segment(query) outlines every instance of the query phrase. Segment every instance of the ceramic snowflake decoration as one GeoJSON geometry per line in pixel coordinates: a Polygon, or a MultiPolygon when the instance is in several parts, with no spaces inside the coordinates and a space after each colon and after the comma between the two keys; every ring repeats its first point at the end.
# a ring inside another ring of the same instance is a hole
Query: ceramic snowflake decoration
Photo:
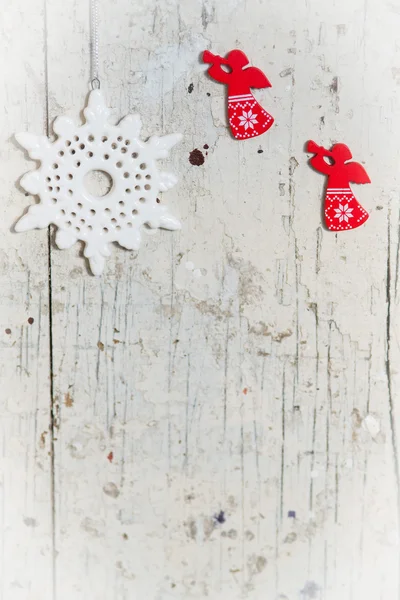
{"type": "Polygon", "coordinates": [[[93,275],[101,275],[106,259],[110,254],[110,243],[115,242],[127,249],[138,249],[141,238],[140,228],[145,224],[152,228],[179,229],[181,225],[160,202],[159,193],[168,190],[177,183],[177,178],[171,173],[158,171],[156,160],[167,157],[170,149],[182,138],[181,134],[172,134],[161,137],[153,136],[146,143],[139,139],[141,124],[139,114],[128,115],[115,127],[108,122],[109,113],[100,90],[96,89],[90,93],[88,105],[84,111],[86,122],[78,127],[69,117],[58,117],[53,126],[58,138],[53,142],[46,137],[22,133],[16,135],[17,141],[27,150],[31,158],[41,162],[37,170],[29,172],[22,177],[21,185],[28,192],[39,196],[39,203],[30,206],[28,212],[17,222],[15,230],[20,232],[53,224],[57,227],[56,244],[61,249],[69,248],[80,239],[85,243],[84,255],[88,258],[93,275]],[[85,178],[92,171],[104,171],[111,179],[110,191],[102,197],[93,196],[86,188],[85,178]]]}

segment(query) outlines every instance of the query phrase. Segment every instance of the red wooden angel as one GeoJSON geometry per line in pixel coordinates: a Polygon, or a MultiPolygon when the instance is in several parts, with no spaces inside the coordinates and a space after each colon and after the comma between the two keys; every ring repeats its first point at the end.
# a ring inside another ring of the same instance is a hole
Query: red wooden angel
{"type": "Polygon", "coordinates": [[[211,64],[208,70],[209,75],[217,81],[228,85],[228,117],[233,136],[237,139],[248,139],[263,134],[272,126],[274,119],[255,99],[249,88],[260,88],[271,87],[270,82],[260,69],[253,67],[248,67],[249,61],[246,55],[241,50],[231,50],[225,59],[206,50],[203,54],[203,62],[211,64]],[[229,72],[224,70],[221,65],[228,66],[229,72]]]}
{"type": "Polygon", "coordinates": [[[349,162],[352,158],[352,153],[346,145],[341,143],[335,144],[330,151],[317,145],[314,141],[309,141],[307,145],[307,152],[315,154],[310,160],[311,166],[317,171],[328,176],[324,210],[326,226],[330,231],[340,231],[354,229],[365,223],[369,216],[367,212],[356,199],[350,188],[350,183],[366,184],[371,182],[364,168],[358,162],[349,162]]]}

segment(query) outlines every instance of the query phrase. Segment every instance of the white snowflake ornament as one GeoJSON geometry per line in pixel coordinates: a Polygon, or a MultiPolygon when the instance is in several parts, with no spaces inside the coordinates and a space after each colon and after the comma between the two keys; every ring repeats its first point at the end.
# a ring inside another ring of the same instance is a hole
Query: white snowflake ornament
{"type": "Polygon", "coordinates": [[[108,122],[110,110],[106,107],[101,91],[97,89],[90,93],[88,105],[84,111],[86,123],[78,128],[69,117],[58,117],[53,126],[58,138],[52,143],[47,137],[21,133],[16,135],[16,140],[28,151],[30,158],[41,161],[39,168],[24,175],[20,183],[26,191],[39,196],[40,202],[29,207],[28,211],[17,223],[15,229],[20,232],[53,224],[57,226],[56,243],[60,249],[70,248],[79,239],[85,243],[84,255],[88,258],[93,275],[101,275],[106,259],[110,254],[110,242],[117,242],[126,249],[138,249],[141,241],[140,227],[147,225],[152,228],[180,229],[181,225],[160,202],[158,195],[174,186],[178,182],[174,174],[157,170],[156,160],[168,157],[169,149],[181,140],[181,134],[173,134],[161,137],[153,136],[146,143],[139,139],[141,124],[139,115],[128,115],[115,127],[108,122]],[[84,178],[92,171],[103,171],[112,179],[110,191],[102,197],[93,196],[86,188],[84,178]]]}

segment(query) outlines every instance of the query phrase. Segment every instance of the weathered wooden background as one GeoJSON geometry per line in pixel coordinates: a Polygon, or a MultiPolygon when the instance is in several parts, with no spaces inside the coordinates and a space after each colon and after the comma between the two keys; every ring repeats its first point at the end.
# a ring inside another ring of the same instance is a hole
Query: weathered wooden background
{"type": "Polygon", "coordinates": [[[239,600],[391,600],[399,597],[399,477],[397,445],[400,388],[399,257],[400,6],[397,0],[223,0],[102,0],[100,34],[102,86],[115,122],[129,112],[141,112],[145,135],[181,131],[185,137],[167,165],[181,176],[180,185],[165,196],[173,212],[183,220],[183,230],[146,236],[140,252],[134,254],[115,247],[102,279],[89,275],[79,247],[59,252],[45,230],[15,235],[11,227],[29,203],[18,183],[21,174],[35,166],[12,139],[15,132],[47,133],[55,116],[66,113],[79,121],[89,87],[89,15],[88,0],[1,0],[1,116],[0,347],[1,416],[0,435],[0,600],[239,600]],[[320,211],[324,179],[309,169],[303,145],[309,137],[326,146],[335,141],[345,141],[366,166],[373,183],[356,191],[372,218],[360,230],[335,235],[322,229],[320,211]],[[255,94],[276,119],[276,126],[266,135],[241,143],[231,139],[226,124],[224,88],[206,77],[198,56],[205,47],[221,54],[240,46],[271,80],[273,87],[255,94]],[[189,154],[195,147],[204,153],[204,165],[190,165],[189,154]]]}

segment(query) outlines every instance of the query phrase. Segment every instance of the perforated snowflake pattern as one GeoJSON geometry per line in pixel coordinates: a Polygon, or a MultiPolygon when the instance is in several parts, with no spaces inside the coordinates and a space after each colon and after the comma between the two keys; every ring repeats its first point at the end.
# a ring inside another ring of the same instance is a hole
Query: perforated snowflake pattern
{"type": "Polygon", "coordinates": [[[41,161],[39,168],[24,175],[21,180],[22,187],[31,194],[39,195],[39,203],[30,206],[28,211],[17,223],[15,229],[19,232],[55,225],[57,229],[55,241],[59,249],[67,249],[81,239],[85,244],[84,255],[88,258],[92,273],[99,276],[103,271],[106,257],[110,256],[110,243],[115,242],[127,249],[139,249],[142,226],[175,230],[180,229],[180,223],[161,202],[160,193],[172,188],[177,182],[175,174],[158,171],[156,161],[167,157],[171,148],[182,138],[181,134],[172,134],[161,137],[152,136],[147,143],[140,140],[141,120],[138,114],[125,116],[116,127],[108,123],[109,111],[100,90],[94,90],[90,93],[88,105],[84,111],[86,122],[78,127],[69,117],[58,117],[53,126],[57,137],[53,143],[46,137],[24,133],[16,134],[16,140],[28,151],[30,158],[41,161]],[[93,196],[86,188],[84,179],[90,171],[103,171],[111,177],[112,183],[110,191],[102,197],[93,196]]]}

